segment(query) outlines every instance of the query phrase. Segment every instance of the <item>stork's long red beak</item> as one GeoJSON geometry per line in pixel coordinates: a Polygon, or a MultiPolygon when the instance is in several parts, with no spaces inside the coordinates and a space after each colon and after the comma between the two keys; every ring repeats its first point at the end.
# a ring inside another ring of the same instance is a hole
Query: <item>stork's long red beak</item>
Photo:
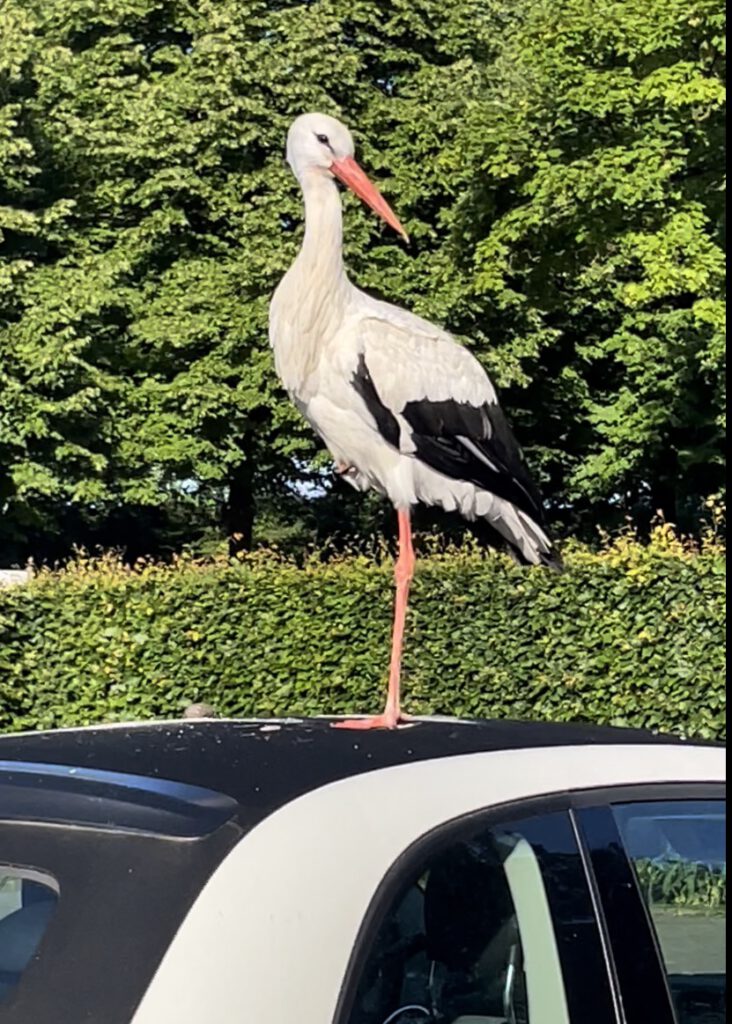
{"type": "Polygon", "coordinates": [[[370,180],[353,157],[345,157],[334,162],[329,166],[332,173],[361,199],[378,215],[408,242],[409,238],[405,230],[393,211],[374,184],[370,180]]]}

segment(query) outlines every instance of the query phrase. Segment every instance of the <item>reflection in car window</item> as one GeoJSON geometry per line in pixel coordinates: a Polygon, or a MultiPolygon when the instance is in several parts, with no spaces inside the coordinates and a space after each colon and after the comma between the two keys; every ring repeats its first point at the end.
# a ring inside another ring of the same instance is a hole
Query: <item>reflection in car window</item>
{"type": "Polygon", "coordinates": [[[614,813],[653,923],[666,970],[679,1024],[721,1024],[725,1021],[726,975],[725,967],[726,877],[725,810],[722,801],[668,801],[617,805],[614,813]]]}
{"type": "Polygon", "coordinates": [[[567,1024],[588,1020],[581,989],[584,983],[596,1009],[592,1024],[603,1024],[610,1019],[610,999],[597,983],[604,971],[599,937],[572,829],[565,814],[554,814],[487,828],[448,842],[422,864],[415,867],[387,915],[365,959],[348,1024],[467,1024],[567,1024]],[[564,961],[569,957],[586,977],[572,994],[565,984],[564,961]]]}
{"type": "Polygon", "coordinates": [[[58,900],[58,889],[52,878],[35,871],[0,865],[0,1002],[8,996],[17,985],[23,973],[35,955],[58,900]]]}

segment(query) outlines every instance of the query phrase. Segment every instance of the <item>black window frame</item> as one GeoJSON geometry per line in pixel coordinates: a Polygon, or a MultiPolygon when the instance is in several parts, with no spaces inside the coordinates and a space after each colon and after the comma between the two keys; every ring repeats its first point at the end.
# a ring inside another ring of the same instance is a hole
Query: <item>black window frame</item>
{"type": "Polygon", "coordinates": [[[613,804],[647,801],[726,799],[726,786],[721,781],[698,782],[638,783],[592,787],[575,791],[564,791],[523,798],[487,806],[442,822],[411,843],[389,867],[372,897],[356,937],[341,985],[332,1024],[348,1024],[355,1002],[360,977],[382,925],[407,881],[434,855],[450,843],[466,838],[483,828],[506,826],[515,821],[564,812],[574,832],[602,946],[606,982],[610,998],[598,1010],[618,1024],[676,1024],[665,967],[652,922],[636,880],[635,872],[612,813],[613,804]],[[664,1000],[659,1012],[652,1017],[638,1018],[638,1001],[630,987],[635,974],[631,963],[632,945],[621,942],[609,888],[612,876],[597,876],[599,837],[593,829],[590,811],[600,808],[612,819],[622,855],[617,858],[615,866],[627,891],[627,902],[640,929],[646,969],[651,972],[653,989],[664,1000]]]}

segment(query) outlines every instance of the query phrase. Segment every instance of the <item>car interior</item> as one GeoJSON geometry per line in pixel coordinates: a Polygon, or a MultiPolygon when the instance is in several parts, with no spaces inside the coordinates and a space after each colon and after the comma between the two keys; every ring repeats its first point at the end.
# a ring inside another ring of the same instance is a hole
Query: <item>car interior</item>
{"type": "Polygon", "coordinates": [[[381,928],[359,989],[349,1024],[410,1024],[414,1021],[426,1021],[432,1024],[528,1024],[527,1000],[522,949],[516,913],[504,864],[507,851],[483,838],[479,842],[456,844],[432,861],[422,877],[405,892],[381,928]]]}

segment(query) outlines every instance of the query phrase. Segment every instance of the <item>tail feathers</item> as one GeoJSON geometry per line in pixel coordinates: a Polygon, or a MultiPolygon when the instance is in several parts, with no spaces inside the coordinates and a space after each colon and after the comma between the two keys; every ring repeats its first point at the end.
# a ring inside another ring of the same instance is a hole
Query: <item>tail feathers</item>
{"type": "Polygon", "coordinates": [[[532,564],[540,564],[558,570],[562,568],[561,558],[544,531],[534,520],[521,510],[517,510],[517,515],[524,534],[520,540],[522,551],[526,545],[529,551],[528,557],[532,564]]]}
{"type": "Polygon", "coordinates": [[[562,571],[563,565],[561,558],[542,528],[525,513],[512,506],[504,507],[503,513],[498,519],[492,519],[487,517],[478,519],[472,524],[472,529],[478,540],[490,546],[505,550],[520,565],[542,565],[556,571],[562,571]]]}

